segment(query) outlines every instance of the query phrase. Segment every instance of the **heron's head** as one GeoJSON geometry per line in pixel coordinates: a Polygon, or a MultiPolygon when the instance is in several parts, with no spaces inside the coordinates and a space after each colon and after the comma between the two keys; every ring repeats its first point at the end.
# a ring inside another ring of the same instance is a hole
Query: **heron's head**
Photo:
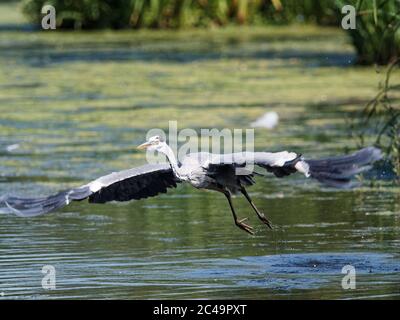
{"type": "Polygon", "coordinates": [[[149,140],[145,142],[137,147],[139,149],[146,149],[150,151],[157,151],[162,152],[162,151],[166,144],[164,140],[159,136],[157,135],[158,136],[153,136],[148,139],[149,140]]]}

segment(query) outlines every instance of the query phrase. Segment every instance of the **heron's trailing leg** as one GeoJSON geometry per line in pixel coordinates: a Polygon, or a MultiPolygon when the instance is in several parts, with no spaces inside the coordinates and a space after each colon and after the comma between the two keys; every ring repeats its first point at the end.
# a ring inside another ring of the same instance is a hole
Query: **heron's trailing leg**
{"type": "Polygon", "coordinates": [[[246,218],[239,220],[237,216],[234,208],[233,205],[230,192],[228,191],[224,191],[226,192],[223,192],[227,199],[229,203],[234,220],[235,224],[240,228],[245,231],[253,235],[254,234],[253,229],[254,228],[249,225],[246,224],[242,221],[245,221],[249,218],[246,218]]]}
{"type": "Polygon", "coordinates": [[[263,213],[259,211],[248,194],[245,188],[243,187],[241,187],[241,193],[245,196],[247,200],[250,204],[256,213],[259,219],[271,229],[272,229],[272,226],[270,222],[263,213]]]}

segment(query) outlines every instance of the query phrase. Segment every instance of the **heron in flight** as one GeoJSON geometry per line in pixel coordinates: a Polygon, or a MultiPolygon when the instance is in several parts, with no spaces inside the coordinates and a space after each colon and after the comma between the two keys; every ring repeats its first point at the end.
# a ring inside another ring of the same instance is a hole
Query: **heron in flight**
{"type": "Polygon", "coordinates": [[[85,185],[49,196],[36,198],[25,198],[10,196],[0,197],[0,212],[14,213],[19,216],[34,216],[44,214],[55,210],[67,205],[72,201],[80,201],[86,199],[91,203],[104,203],[112,201],[127,201],[141,199],[155,196],[161,193],[166,193],[168,188],[175,188],[178,183],[186,182],[198,189],[207,189],[220,192],[226,197],[236,226],[253,235],[253,227],[246,223],[247,218],[240,219],[235,211],[232,200],[232,194],[240,192],[247,200],[261,222],[271,229],[271,224],[263,212],[258,209],[247,192],[246,187],[255,184],[254,176],[263,174],[245,169],[247,165],[254,165],[265,169],[278,177],[283,177],[298,172],[315,179],[328,186],[343,188],[349,187],[353,176],[370,168],[373,163],[382,157],[379,149],[372,147],[362,149],[350,155],[340,156],[317,160],[309,160],[298,154],[286,151],[273,153],[267,152],[243,152],[228,154],[215,154],[204,152],[187,154],[180,163],[172,150],[160,136],[153,136],[137,148],[146,149],[164,154],[167,160],[166,164],[149,164],[103,176],[85,185]],[[237,169],[243,169],[237,175],[237,169]]]}

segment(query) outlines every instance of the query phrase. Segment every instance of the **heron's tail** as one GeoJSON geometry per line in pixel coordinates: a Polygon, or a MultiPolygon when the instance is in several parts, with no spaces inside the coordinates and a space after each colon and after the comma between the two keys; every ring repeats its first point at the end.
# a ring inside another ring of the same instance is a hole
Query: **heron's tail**
{"type": "Polygon", "coordinates": [[[366,147],[352,154],[348,155],[326,158],[317,160],[307,159],[300,161],[296,164],[296,168],[311,177],[328,186],[343,188],[347,188],[352,186],[351,180],[354,176],[371,168],[373,163],[381,159],[382,159],[382,154],[380,149],[373,147],[366,147]]]}

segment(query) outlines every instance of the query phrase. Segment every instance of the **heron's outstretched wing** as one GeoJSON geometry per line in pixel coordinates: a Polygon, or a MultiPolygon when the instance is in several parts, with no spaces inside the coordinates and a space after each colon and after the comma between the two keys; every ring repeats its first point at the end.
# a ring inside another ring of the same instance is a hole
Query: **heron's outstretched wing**
{"type": "Polygon", "coordinates": [[[360,173],[371,168],[371,165],[382,158],[382,154],[380,150],[374,147],[367,147],[356,152],[350,155],[340,156],[316,160],[309,160],[305,159],[300,155],[293,152],[286,152],[288,151],[274,153],[262,152],[247,152],[219,155],[211,155],[205,165],[211,172],[215,171],[219,166],[228,165],[232,165],[236,167],[243,167],[249,164],[254,164],[264,168],[268,171],[273,173],[278,177],[283,177],[298,171],[309,177],[309,176],[329,186],[338,187],[350,187],[351,178],[360,173]]]}
{"type": "Polygon", "coordinates": [[[301,155],[291,152],[284,151],[275,153],[265,152],[244,152],[220,155],[216,154],[210,154],[210,158],[203,164],[212,172],[220,166],[232,165],[236,167],[244,167],[253,164],[264,168],[268,171],[273,173],[278,177],[282,177],[297,171],[300,171],[308,175],[308,167],[304,167],[299,164],[296,169],[296,164],[302,159],[301,155]]]}
{"type": "Polygon", "coordinates": [[[103,203],[111,201],[126,201],[140,199],[155,196],[161,193],[166,193],[168,188],[176,187],[177,181],[172,171],[171,167],[167,164],[150,164],[114,173],[99,178],[83,186],[69,190],[63,191],[47,197],[33,198],[25,198],[9,196],[0,197],[0,212],[14,213],[21,216],[34,216],[44,214],[67,205],[72,201],[79,201],[88,198],[90,203],[103,203]]]}

